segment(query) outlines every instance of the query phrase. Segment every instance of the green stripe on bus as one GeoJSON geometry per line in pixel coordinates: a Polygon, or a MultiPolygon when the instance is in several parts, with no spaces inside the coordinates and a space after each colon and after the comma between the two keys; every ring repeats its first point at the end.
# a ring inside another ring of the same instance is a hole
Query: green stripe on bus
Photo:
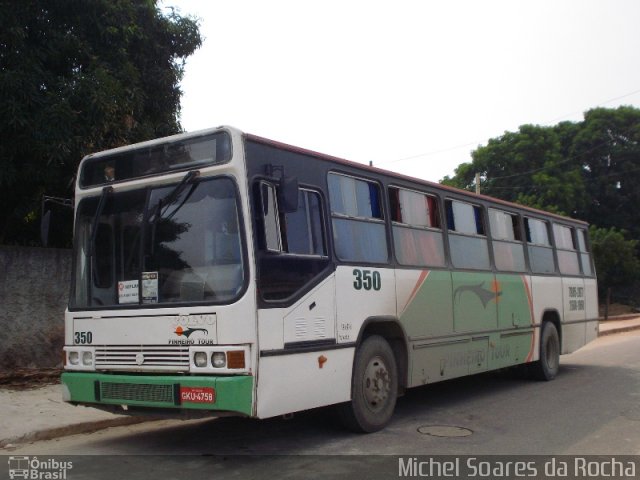
{"type": "Polygon", "coordinates": [[[206,376],[134,375],[119,374],[115,375],[86,372],[64,372],[61,379],[63,384],[67,387],[70,397],[69,401],[85,404],[107,404],[151,407],[195,409],[217,411],[231,411],[248,415],[252,414],[253,376],[233,376],[223,377],[206,376]],[[213,389],[215,393],[215,402],[195,402],[181,401],[176,405],[176,394],[179,399],[179,392],[175,388],[213,389]]]}

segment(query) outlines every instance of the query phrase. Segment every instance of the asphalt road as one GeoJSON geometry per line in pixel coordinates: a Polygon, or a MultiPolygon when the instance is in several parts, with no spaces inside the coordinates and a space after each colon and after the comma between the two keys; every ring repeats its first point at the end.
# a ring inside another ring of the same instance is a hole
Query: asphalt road
{"type": "Polygon", "coordinates": [[[128,455],[124,457],[75,457],[83,478],[111,478],[179,478],[186,473],[207,472],[202,478],[265,478],[277,472],[277,478],[321,477],[326,478],[346,478],[356,471],[371,478],[398,477],[397,459],[389,470],[389,457],[374,457],[370,455],[404,456],[465,455],[640,455],[640,330],[601,338],[574,354],[561,357],[561,372],[553,382],[542,382],[523,379],[510,372],[489,373],[411,390],[399,400],[393,421],[384,431],[367,435],[358,435],[344,431],[328,409],[307,412],[286,420],[281,418],[262,421],[234,418],[182,422],[164,421],[110,429],[87,435],[79,435],[26,445],[14,451],[11,455],[128,455]],[[321,455],[341,455],[329,460],[321,455]]]}

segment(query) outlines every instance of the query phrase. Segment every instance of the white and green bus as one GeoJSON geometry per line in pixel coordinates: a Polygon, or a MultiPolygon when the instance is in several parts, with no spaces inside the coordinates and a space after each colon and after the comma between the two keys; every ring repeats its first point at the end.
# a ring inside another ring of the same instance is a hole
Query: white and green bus
{"type": "Polygon", "coordinates": [[[75,197],[74,263],[71,296],[65,319],[65,372],[62,376],[65,401],[132,414],[165,412],[177,416],[232,414],[264,418],[335,404],[348,427],[368,433],[382,428],[391,420],[397,397],[407,388],[526,363],[537,378],[550,380],[559,372],[559,355],[572,352],[597,337],[597,288],[586,223],[335,158],[222,127],[159,139],[86,156],[80,164],[75,197]]]}

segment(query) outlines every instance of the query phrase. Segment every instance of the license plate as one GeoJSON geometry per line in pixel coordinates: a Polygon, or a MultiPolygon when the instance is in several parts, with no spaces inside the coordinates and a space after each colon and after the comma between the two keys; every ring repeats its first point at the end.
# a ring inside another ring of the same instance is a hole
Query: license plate
{"type": "Polygon", "coordinates": [[[195,403],[215,403],[215,392],[214,388],[210,387],[180,387],[180,397],[182,402],[195,403]]]}

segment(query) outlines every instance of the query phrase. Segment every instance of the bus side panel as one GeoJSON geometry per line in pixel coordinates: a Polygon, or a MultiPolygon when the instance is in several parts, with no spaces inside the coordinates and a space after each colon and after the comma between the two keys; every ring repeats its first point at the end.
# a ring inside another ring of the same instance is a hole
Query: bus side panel
{"type": "Polygon", "coordinates": [[[407,271],[397,270],[398,308],[403,326],[410,339],[410,385],[415,386],[493,369],[501,368],[530,360],[533,355],[535,337],[532,312],[531,281],[528,276],[517,274],[508,274],[456,273],[456,295],[449,280],[449,272],[427,271],[407,271]],[[455,332],[453,321],[454,303],[458,317],[457,325],[463,333],[455,332]],[[498,325],[496,331],[496,312],[498,325]]]}
{"type": "Polygon", "coordinates": [[[585,345],[586,341],[585,304],[585,297],[584,280],[581,278],[567,277],[563,277],[562,282],[563,309],[564,313],[562,331],[562,354],[568,354],[580,348],[585,345]]]}
{"type": "Polygon", "coordinates": [[[336,291],[337,337],[338,343],[348,343],[357,341],[362,327],[366,320],[373,317],[397,317],[396,298],[395,273],[393,269],[370,266],[339,266],[336,270],[336,291]]]}
{"type": "Polygon", "coordinates": [[[355,347],[330,350],[262,357],[260,361],[257,397],[257,415],[260,419],[348,401],[351,394],[351,374],[355,347]]]}
{"type": "Polygon", "coordinates": [[[284,348],[283,325],[283,320],[287,310],[283,308],[272,308],[270,309],[262,309],[258,310],[258,316],[257,320],[258,328],[258,334],[260,350],[265,351],[280,350],[284,348]]]}
{"type": "Polygon", "coordinates": [[[465,333],[495,330],[497,326],[497,304],[499,288],[493,273],[477,272],[477,273],[453,271],[452,274],[454,322],[454,330],[458,333],[465,333]]]}
{"type": "Polygon", "coordinates": [[[398,315],[409,341],[415,340],[426,337],[434,337],[453,334],[453,314],[451,272],[436,270],[419,270],[397,269],[396,274],[397,306],[398,315]]]}
{"type": "Polygon", "coordinates": [[[218,312],[217,331],[219,344],[226,344],[256,343],[257,337],[257,333],[255,328],[256,316],[256,304],[254,291],[254,287],[250,286],[244,296],[236,303],[229,306],[225,306],[215,307],[218,312]]]}
{"type": "Polygon", "coordinates": [[[596,339],[598,335],[599,324],[598,319],[599,315],[598,308],[598,300],[597,283],[596,279],[589,278],[585,278],[584,282],[585,284],[585,307],[587,324],[586,322],[586,336],[585,341],[588,343],[596,339]]]}
{"type": "MultiPolygon", "coordinates": [[[[533,312],[534,324],[540,327],[545,311],[555,311],[562,319],[563,311],[563,304],[562,295],[558,293],[562,291],[562,279],[558,277],[544,276],[531,276],[531,292],[533,300],[533,312]]],[[[540,337],[538,328],[538,332],[535,336],[535,342],[532,356],[529,360],[534,361],[539,360],[539,343],[540,337]]],[[[564,336],[564,328],[560,335],[564,336]]]]}
{"type": "Polygon", "coordinates": [[[330,339],[334,341],[336,337],[335,318],[335,276],[332,275],[324,281],[296,304],[284,318],[284,345],[300,342],[310,342],[330,339]]]}
{"type": "Polygon", "coordinates": [[[262,418],[308,409],[348,400],[350,393],[350,377],[354,350],[345,348],[322,351],[316,351],[324,345],[336,342],[335,315],[335,277],[331,275],[289,308],[259,309],[258,316],[260,354],[257,393],[257,415],[262,418]],[[304,352],[311,348],[313,352],[304,352]],[[346,377],[347,385],[343,387],[346,377]]]}
{"type": "Polygon", "coordinates": [[[487,358],[486,354],[489,341],[487,337],[473,338],[463,338],[437,342],[417,342],[412,345],[410,354],[413,359],[413,367],[411,373],[410,386],[416,386],[473,374],[487,370],[487,358]]]}
{"type": "Polygon", "coordinates": [[[529,276],[517,274],[496,274],[496,282],[498,317],[498,327],[500,332],[492,336],[488,357],[490,369],[497,369],[529,361],[533,356],[535,341],[535,331],[533,317],[531,291],[530,287],[531,281],[529,276]]]}
{"type": "Polygon", "coordinates": [[[279,350],[297,342],[309,342],[336,339],[335,324],[335,276],[331,275],[289,308],[270,308],[258,310],[258,329],[259,343],[261,351],[279,350]]]}

